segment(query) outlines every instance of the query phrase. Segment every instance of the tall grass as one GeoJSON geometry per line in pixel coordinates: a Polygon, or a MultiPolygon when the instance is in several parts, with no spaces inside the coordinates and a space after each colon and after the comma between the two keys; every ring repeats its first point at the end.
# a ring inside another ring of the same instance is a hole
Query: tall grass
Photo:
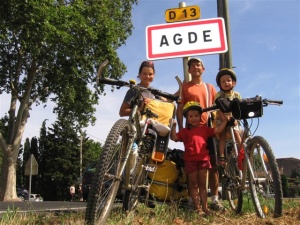
{"type": "MultiPolygon", "coordinates": [[[[283,205],[284,211],[283,217],[279,218],[273,218],[261,219],[256,216],[252,202],[250,197],[244,196],[243,215],[237,215],[229,209],[227,202],[223,202],[227,210],[224,212],[209,216],[208,217],[200,216],[184,202],[155,203],[155,208],[149,208],[144,204],[139,204],[135,211],[128,213],[123,213],[120,204],[114,207],[106,224],[107,225],[176,225],[221,224],[226,224],[230,225],[241,224],[245,225],[250,224],[278,224],[282,225],[289,224],[300,224],[300,202],[292,199],[285,201],[283,205]]],[[[22,213],[15,209],[8,209],[5,213],[1,215],[0,221],[0,225],[84,225],[84,212],[52,212],[36,213],[34,212],[22,213]]]]}

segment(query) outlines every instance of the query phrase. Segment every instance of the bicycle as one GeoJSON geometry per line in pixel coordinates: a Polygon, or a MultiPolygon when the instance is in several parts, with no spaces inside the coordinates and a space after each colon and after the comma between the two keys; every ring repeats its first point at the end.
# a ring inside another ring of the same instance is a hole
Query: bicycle
{"type": "MultiPolygon", "coordinates": [[[[85,218],[87,224],[104,224],[108,218],[114,204],[118,199],[122,199],[122,207],[124,211],[130,211],[134,209],[140,201],[144,201],[147,205],[149,198],[149,194],[150,182],[147,181],[147,173],[156,171],[156,166],[150,163],[150,160],[163,161],[167,151],[169,138],[168,131],[165,130],[163,135],[151,125],[151,119],[159,117],[158,115],[148,108],[140,114],[139,107],[142,102],[141,97],[141,93],[146,90],[157,96],[161,96],[174,101],[178,101],[179,97],[156,89],[140,87],[132,81],[127,82],[119,80],[115,80],[102,77],[102,71],[109,61],[106,61],[99,67],[97,79],[98,83],[114,85],[118,88],[123,87],[127,87],[135,90],[135,96],[132,107],[131,113],[128,120],[124,119],[120,119],[115,122],[108,135],[98,161],[94,178],[90,191],[87,203],[85,218]],[[132,149],[135,144],[139,147],[136,156],[132,149]],[[145,117],[144,124],[140,124],[141,116],[145,117]]],[[[167,120],[174,118],[175,105],[173,105],[172,117],[167,120]]],[[[179,77],[177,80],[180,86],[179,77]]],[[[167,107],[172,107],[168,104],[167,107]]],[[[167,129],[166,127],[160,126],[167,129]]]]}
{"type": "Polygon", "coordinates": [[[233,126],[230,126],[230,131],[231,141],[227,143],[225,154],[226,163],[223,169],[222,183],[223,199],[229,200],[229,205],[237,213],[241,213],[243,202],[243,196],[249,185],[249,188],[256,213],[259,217],[264,218],[272,214],[275,217],[280,217],[282,214],[282,201],[283,195],[280,175],[276,159],[270,146],[263,136],[252,136],[249,123],[248,123],[247,119],[259,118],[263,113],[263,108],[271,104],[276,105],[282,105],[283,101],[263,99],[259,96],[253,98],[243,99],[242,100],[234,99],[224,111],[230,111],[233,113],[233,117],[241,122],[243,127],[242,144],[242,148],[238,149],[237,143],[233,131],[233,126]],[[244,153],[244,158],[242,168],[238,164],[241,159],[244,153]]]}

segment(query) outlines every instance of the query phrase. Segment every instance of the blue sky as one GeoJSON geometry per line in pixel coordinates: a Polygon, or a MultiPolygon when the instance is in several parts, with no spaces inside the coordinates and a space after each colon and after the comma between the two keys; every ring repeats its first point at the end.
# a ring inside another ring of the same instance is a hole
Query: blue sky
{"type": "MultiPolygon", "coordinates": [[[[299,56],[300,48],[300,5],[298,0],[229,0],[229,7],[232,53],[232,62],[238,77],[236,89],[243,97],[253,97],[260,94],[263,98],[281,100],[285,101],[282,106],[270,106],[264,109],[264,115],[259,121],[259,126],[255,134],[263,136],[268,140],[277,158],[292,157],[300,159],[299,132],[300,84],[299,80],[300,74],[300,60],[299,56]]],[[[141,0],[132,12],[134,29],[132,35],[128,39],[125,45],[118,50],[119,56],[127,67],[128,72],[123,76],[122,80],[136,79],[141,61],[146,60],[146,51],[145,28],[150,25],[165,24],[165,10],[179,7],[179,1],[169,0],[141,0]]],[[[95,126],[88,127],[86,131],[89,136],[97,141],[104,142],[111,127],[119,117],[118,113],[120,105],[127,90],[123,88],[110,92],[111,88],[106,86],[106,96],[101,96],[96,115],[97,121],[95,126]]],[[[155,60],[156,77],[153,86],[158,89],[172,93],[176,92],[178,88],[175,78],[176,74],[183,80],[183,59],[179,58],[155,60]]],[[[51,108],[38,107],[33,109],[27,124],[23,138],[39,136],[39,130],[44,119],[49,119],[48,126],[55,121],[51,108]]],[[[203,80],[216,86],[215,77],[219,68],[219,54],[197,56],[204,61],[206,70],[203,76],[203,80]]],[[[187,6],[198,5],[201,10],[201,19],[217,18],[217,0],[197,0],[185,2],[187,6]]],[[[170,147],[183,149],[182,143],[170,142],[170,147]]],[[[4,105],[4,97],[0,96],[1,104],[4,105]]],[[[257,126],[257,120],[254,120],[253,127],[257,126]]],[[[1,116],[6,111],[2,107],[1,116]]]]}

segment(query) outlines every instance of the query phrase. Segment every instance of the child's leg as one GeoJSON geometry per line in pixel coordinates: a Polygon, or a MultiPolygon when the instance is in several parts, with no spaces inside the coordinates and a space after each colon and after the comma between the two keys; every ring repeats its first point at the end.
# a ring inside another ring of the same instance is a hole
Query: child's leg
{"type": "Polygon", "coordinates": [[[226,130],[222,131],[219,135],[219,149],[220,157],[223,156],[224,158],[224,150],[225,148],[227,135],[226,134],[226,130]]]}
{"type": "Polygon", "coordinates": [[[198,185],[198,178],[197,176],[198,172],[196,171],[189,174],[188,175],[188,189],[189,195],[191,198],[193,202],[195,210],[199,210],[200,208],[199,190],[198,185]]]}
{"type": "Polygon", "coordinates": [[[238,130],[234,129],[234,134],[236,142],[237,142],[238,148],[239,149],[241,145],[242,141],[240,134],[240,132],[238,130]]]}
{"type": "MultiPolygon", "coordinates": [[[[224,151],[226,143],[227,133],[226,134],[227,130],[226,127],[219,135],[219,157],[224,157],[224,151]]],[[[220,111],[218,111],[217,114],[217,118],[220,118],[217,121],[217,126],[219,126],[220,125],[222,121],[221,122],[221,118],[224,118],[224,114],[220,111]]]]}
{"type": "Polygon", "coordinates": [[[207,185],[206,182],[207,184],[208,169],[200,169],[198,172],[198,180],[199,192],[202,205],[202,209],[204,213],[208,215],[209,213],[207,202],[207,188],[206,190],[207,185]]]}

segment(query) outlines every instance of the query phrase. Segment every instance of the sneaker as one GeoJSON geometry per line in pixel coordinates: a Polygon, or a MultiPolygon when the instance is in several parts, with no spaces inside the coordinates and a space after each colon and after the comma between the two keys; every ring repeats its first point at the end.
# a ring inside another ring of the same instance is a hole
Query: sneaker
{"type": "Polygon", "coordinates": [[[210,205],[210,209],[216,211],[224,211],[225,209],[223,205],[217,200],[213,201],[210,205]]]}

